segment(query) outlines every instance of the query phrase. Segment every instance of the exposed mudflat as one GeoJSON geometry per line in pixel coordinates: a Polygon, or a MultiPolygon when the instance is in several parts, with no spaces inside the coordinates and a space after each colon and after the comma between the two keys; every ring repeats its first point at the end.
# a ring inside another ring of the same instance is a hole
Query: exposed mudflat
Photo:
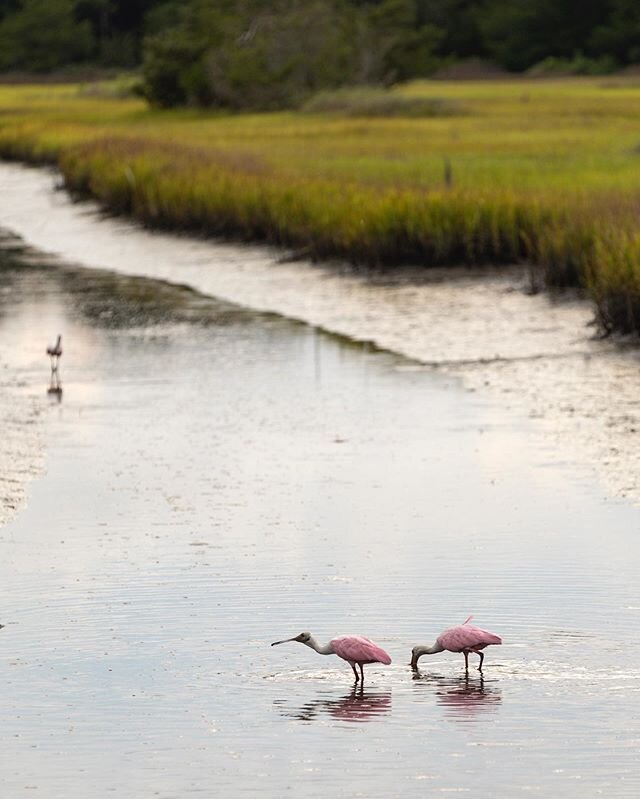
{"type": "Polygon", "coordinates": [[[146,231],[128,220],[105,218],[92,202],[73,203],[64,191],[56,190],[56,173],[12,164],[0,164],[0,224],[22,237],[27,243],[72,262],[189,285],[196,290],[258,310],[275,312],[410,357],[422,368],[442,370],[461,377],[468,389],[497,393],[506,411],[534,421],[532,439],[543,460],[567,461],[586,473],[595,473],[612,495],[640,501],[640,351],[619,342],[596,340],[590,304],[573,295],[528,294],[529,277],[524,267],[494,271],[432,270],[425,274],[414,271],[382,279],[356,275],[333,265],[320,266],[304,262],[277,264],[278,253],[265,247],[218,243],[146,231]]]}
{"type": "Polygon", "coordinates": [[[24,500],[26,487],[30,479],[41,471],[43,460],[43,445],[40,418],[40,410],[37,400],[24,392],[12,377],[6,364],[0,361],[0,418],[2,418],[2,429],[0,445],[0,526],[11,518],[24,500]]]}
{"type": "MultiPolygon", "coordinates": [[[[37,392],[24,380],[12,359],[12,353],[6,349],[6,342],[0,342],[0,527],[12,517],[24,500],[27,486],[30,479],[41,471],[44,460],[44,442],[42,424],[43,398],[41,392],[37,392]]],[[[13,289],[7,282],[3,270],[3,252],[8,243],[7,238],[0,236],[0,304],[4,306],[13,289]]],[[[43,347],[42,356],[46,358],[43,347]]]]}

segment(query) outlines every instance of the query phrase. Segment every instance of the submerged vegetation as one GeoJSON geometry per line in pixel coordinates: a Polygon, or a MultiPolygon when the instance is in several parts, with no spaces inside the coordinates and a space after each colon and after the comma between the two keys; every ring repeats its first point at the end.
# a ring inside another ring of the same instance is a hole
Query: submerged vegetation
{"type": "Polygon", "coordinates": [[[640,331],[640,124],[640,85],[629,80],[575,79],[551,82],[497,81],[468,83],[420,82],[390,92],[385,102],[441,104],[441,108],[462,108],[464,113],[385,117],[336,112],[231,115],[193,110],[151,111],[142,100],[113,98],[72,87],[0,87],[0,151],[5,157],[59,164],[70,188],[89,193],[113,210],[133,214],[148,224],[262,241],[304,249],[317,257],[339,256],[358,264],[386,268],[405,263],[429,265],[530,262],[547,284],[583,286],[594,300],[603,330],[640,331]]]}

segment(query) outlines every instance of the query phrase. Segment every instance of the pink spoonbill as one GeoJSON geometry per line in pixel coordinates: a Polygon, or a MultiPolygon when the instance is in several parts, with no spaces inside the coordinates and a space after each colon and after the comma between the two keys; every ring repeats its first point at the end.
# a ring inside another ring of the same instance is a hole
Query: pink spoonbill
{"type": "Polygon", "coordinates": [[[294,637],[272,643],[273,646],[292,641],[299,642],[324,655],[336,655],[349,663],[354,673],[356,684],[360,679],[364,683],[363,665],[378,662],[387,665],[391,663],[391,658],[385,650],[366,637],[354,635],[345,635],[334,638],[324,645],[320,645],[309,632],[304,632],[294,637]],[[357,670],[356,665],[360,667],[360,678],[357,670]]]}
{"type": "Polygon", "coordinates": [[[465,658],[465,670],[468,671],[468,655],[473,652],[479,654],[480,660],[478,670],[482,670],[484,654],[481,650],[490,645],[501,644],[502,640],[499,636],[469,624],[474,616],[469,616],[463,624],[445,630],[438,637],[434,645],[430,646],[418,645],[412,649],[411,668],[416,669],[420,657],[426,654],[435,654],[443,651],[462,652],[465,658]]]}

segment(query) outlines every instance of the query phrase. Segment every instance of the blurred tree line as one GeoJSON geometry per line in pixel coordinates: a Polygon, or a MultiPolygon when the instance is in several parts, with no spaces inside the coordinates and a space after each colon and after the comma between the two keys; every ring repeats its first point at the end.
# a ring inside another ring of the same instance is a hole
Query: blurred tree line
{"type": "Polygon", "coordinates": [[[291,105],[317,90],[349,84],[388,83],[428,75],[442,65],[472,57],[488,58],[508,70],[521,71],[542,65],[578,72],[605,72],[640,60],[640,0],[0,0],[0,71],[45,72],[76,64],[129,68],[142,64],[144,90],[151,101],[160,105],[195,103],[230,107],[269,108],[291,105]]]}

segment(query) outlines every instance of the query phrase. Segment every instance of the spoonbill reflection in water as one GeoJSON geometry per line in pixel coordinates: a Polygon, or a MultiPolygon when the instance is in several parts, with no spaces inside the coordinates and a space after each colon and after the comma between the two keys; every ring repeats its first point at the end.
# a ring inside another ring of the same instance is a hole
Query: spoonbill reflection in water
{"type": "Polygon", "coordinates": [[[502,701],[501,691],[495,682],[485,683],[482,671],[477,678],[470,678],[469,673],[465,672],[463,676],[449,677],[433,674],[423,674],[415,670],[413,677],[415,687],[423,690],[423,695],[434,694],[438,705],[443,707],[446,717],[453,721],[468,722],[474,721],[486,713],[495,711],[502,701]]]}
{"type": "Polygon", "coordinates": [[[362,636],[348,635],[336,637],[324,645],[320,645],[309,632],[304,632],[295,637],[272,643],[273,646],[292,641],[300,642],[313,649],[320,654],[327,655],[335,654],[349,663],[354,673],[356,683],[360,680],[364,682],[363,665],[378,662],[387,665],[391,663],[391,658],[388,653],[369,639],[362,636]],[[360,667],[360,678],[357,670],[356,665],[360,667]]]}
{"type": "Polygon", "coordinates": [[[373,721],[390,712],[391,708],[391,693],[364,693],[364,686],[360,683],[353,686],[349,694],[339,698],[317,699],[305,702],[300,708],[292,710],[285,707],[281,709],[281,715],[303,721],[310,721],[327,715],[336,721],[354,723],[365,723],[373,721]]]}
{"type": "Polygon", "coordinates": [[[470,615],[463,624],[448,629],[441,633],[433,646],[418,645],[413,648],[410,666],[417,670],[418,659],[425,654],[435,654],[443,651],[462,652],[465,658],[465,670],[468,671],[468,655],[473,652],[479,654],[480,660],[478,670],[482,670],[484,654],[481,650],[489,645],[502,643],[502,638],[492,633],[468,624],[474,618],[470,615]]]}

